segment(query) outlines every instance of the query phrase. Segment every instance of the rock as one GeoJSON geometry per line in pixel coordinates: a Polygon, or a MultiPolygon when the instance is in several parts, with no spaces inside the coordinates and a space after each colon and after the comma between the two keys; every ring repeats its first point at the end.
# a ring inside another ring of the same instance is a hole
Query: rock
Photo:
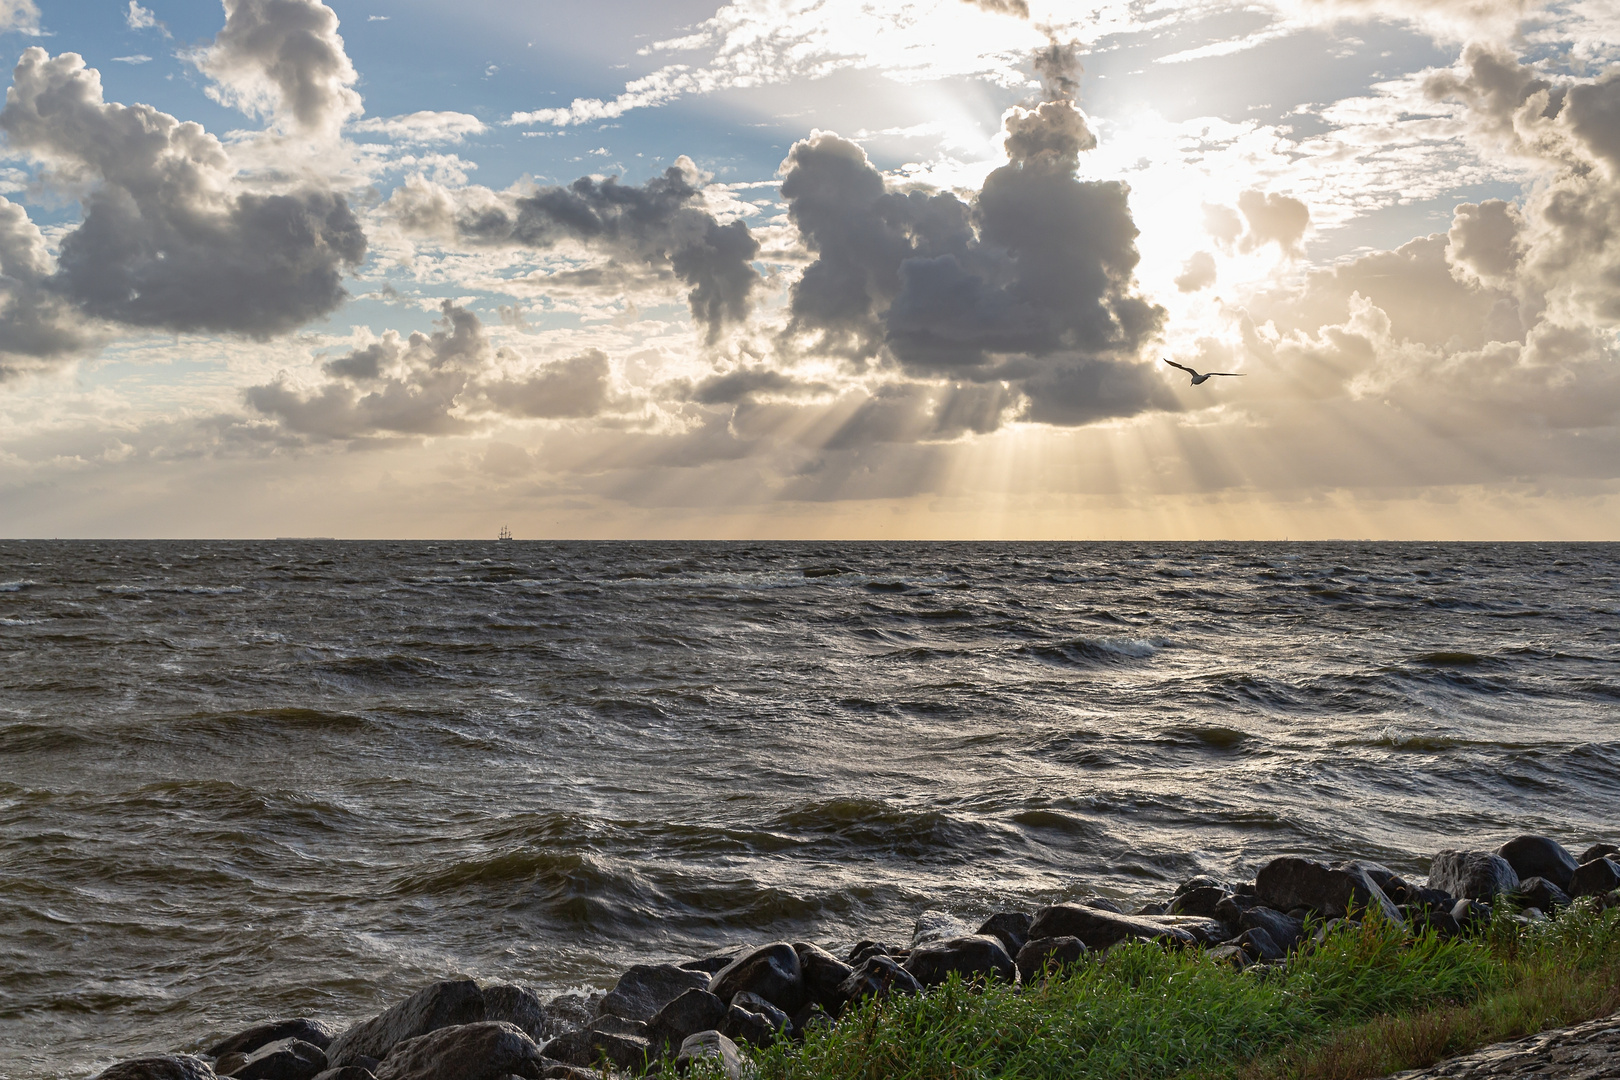
{"type": "Polygon", "coordinates": [[[806,998],[829,1012],[834,1012],[842,1005],[843,999],[838,988],[854,972],[852,967],[839,960],[830,953],[810,943],[795,942],[793,948],[799,959],[802,982],[806,998]]]}
{"type": "Polygon", "coordinates": [[[1183,915],[1213,918],[1219,918],[1217,910],[1220,903],[1227,895],[1224,889],[1218,886],[1210,885],[1190,889],[1175,896],[1167,907],[1166,913],[1172,915],[1183,915]]]}
{"type": "Polygon", "coordinates": [[[1346,860],[1332,864],[1336,868],[1362,873],[1388,895],[1391,887],[1405,882],[1401,878],[1388,868],[1378,863],[1366,860],[1346,860]]]}
{"type": "Polygon", "coordinates": [[[1179,885],[1172,894],[1172,900],[1180,897],[1196,889],[1207,888],[1216,888],[1223,894],[1231,891],[1226,883],[1207,875],[1198,875],[1179,885]]]}
{"type": "Polygon", "coordinates": [[[375,1080],[375,1075],[368,1069],[357,1066],[347,1066],[340,1068],[327,1070],[317,1075],[313,1080],[375,1080]]]}
{"type": "Polygon", "coordinates": [[[326,1055],[319,1046],[294,1038],[287,1038],[266,1044],[253,1052],[244,1063],[229,1074],[237,1080],[309,1080],[327,1069],[326,1055]]]}
{"type": "Polygon", "coordinates": [[[518,1026],[502,1021],[481,1021],[463,1025],[445,1026],[397,1044],[375,1071],[377,1080],[501,1080],[513,1074],[538,1078],[543,1063],[540,1049],[518,1026]]]}
{"type": "Polygon", "coordinates": [[[982,923],[976,931],[977,935],[988,935],[997,938],[1006,950],[1009,956],[1015,956],[1028,939],[1029,928],[1032,922],[1032,916],[1024,912],[1000,912],[991,916],[982,923]]]}
{"type": "Polygon", "coordinates": [[[1377,883],[1368,863],[1348,862],[1329,866],[1308,859],[1286,857],[1273,860],[1260,870],[1256,878],[1257,894],[1265,906],[1284,912],[1296,907],[1303,907],[1320,913],[1328,918],[1343,917],[1364,908],[1380,911],[1385,919],[1399,925],[1402,920],[1397,909],[1377,883]]]}
{"type": "Polygon", "coordinates": [[[213,1062],[214,1071],[221,1076],[228,1076],[247,1064],[249,1054],[233,1051],[218,1058],[213,1062]]]}
{"type": "Polygon", "coordinates": [[[921,984],[892,958],[884,955],[871,955],[855,967],[852,973],[839,988],[840,997],[848,1004],[854,1004],[867,997],[883,998],[893,993],[915,994],[923,991],[921,984]]]}
{"type": "Polygon", "coordinates": [[[723,1035],[737,1043],[744,1043],[765,1049],[773,1044],[779,1033],[777,1026],[766,1016],[743,1008],[737,1005],[731,1005],[719,1030],[723,1035]]]}
{"type": "Polygon", "coordinates": [[[602,1080],[601,1075],[593,1069],[575,1066],[544,1057],[541,1075],[544,1080],[602,1080]]]}
{"type": "Polygon", "coordinates": [[[1149,903],[1141,906],[1133,913],[1138,916],[1146,916],[1150,917],[1163,915],[1167,913],[1167,905],[1158,903],[1149,903]]]}
{"type": "Polygon", "coordinates": [[[215,1080],[216,1074],[210,1065],[200,1058],[190,1055],[172,1055],[140,1058],[117,1063],[97,1075],[93,1080],[215,1080]]]}
{"type": "Polygon", "coordinates": [[[1521,879],[1540,877],[1553,883],[1562,891],[1567,891],[1572,875],[1579,865],[1574,857],[1558,843],[1546,837],[1533,835],[1521,835],[1498,848],[1496,854],[1506,860],[1521,879]]]}
{"type": "Polygon", "coordinates": [[[1583,865],[1593,860],[1601,858],[1612,858],[1620,855],[1620,846],[1607,843],[1597,843],[1585,850],[1578,860],[1579,865],[1583,865]]]}
{"type": "Polygon", "coordinates": [[[1080,904],[1086,906],[1122,915],[1126,914],[1123,908],[1116,902],[1109,898],[1097,895],[1091,895],[1081,899],[1080,904]]]}
{"type": "Polygon", "coordinates": [[[375,1017],[352,1026],[332,1040],[325,1050],[330,1067],[359,1064],[359,1057],[384,1058],[396,1044],[441,1028],[472,1024],[483,1020],[483,997],[478,985],[470,980],[451,980],[434,983],[375,1017]]]}
{"type": "Polygon", "coordinates": [[[1478,851],[1445,850],[1436,854],[1431,863],[1428,885],[1462,899],[1482,900],[1488,902],[1498,893],[1510,892],[1519,885],[1519,877],[1511,864],[1500,855],[1478,851]]]}
{"type": "Polygon", "coordinates": [[[1240,970],[1246,967],[1252,962],[1248,953],[1243,947],[1236,945],[1221,945],[1208,950],[1206,954],[1209,958],[1228,964],[1240,970]]]}
{"type": "MultiPolygon", "coordinates": [[[[547,1043],[544,1048],[545,1055],[559,1060],[569,1065],[589,1068],[604,1060],[621,1069],[642,1070],[651,1054],[652,1046],[648,1039],[629,1034],[587,1029],[561,1035],[547,1043]]],[[[387,1080],[379,1075],[378,1080],[387,1080]]]]}
{"type": "Polygon", "coordinates": [[[802,1008],[792,1019],[792,1032],[795,1037],[801,1038],[810,1031],[817,1028],[831,1027],[835,1022],[834,1017],[814,1001],[802,1008]]]}
{"type": "Polygon", "coordinates": [[[854,946],[846,957],[846,962],[852,966],[857,966],[870,956],[881,955],[893,957],[902,960],[909,955],[909,950],[892,944],[863,939],[854,946]]]}
{"type": "Polygon", "coordinates": [[[1193,945],[1207,939],[1219,940],[1224,931],[1220,924],[1202,920],[1188,920],[1177,917],[1150,918],[1127,916],[1082,905],[1060,904],[1041,909],[1031,923],[1030,938],[1074,936],[1091,949],[1104,949],[1127,939],[1140,938],[1164,941],[1185,945],[1193,945]],[[1191,927],[1198,926],[1197,934],[1191,927]]]}
{"type": "Polygon", "coordinates": [[[777,942],[753,950],[740,956],[710,979],[707,990],[728,1003],[736,993],[745,991],[759,995],[790,1015],[804,1004],[805,991],[798,956],[791,943],[777,942]]]}
{"type": "Polygon", "coordinates": [[[1022,981],[1029,983],[1039,978],[1048,972],[1077,962],[1083,958],[1088,950],[1084,943],[1072,936],[1032,938],[1019,950],[1015,962],[1022,981]]]}
{"type": "Polygon", "coordinates": [[[1449,912],[1455,905],[1457,898],[1442,890],[1424,887],[1408,886],[1405,892],[1404,904],[1413,909],[1442,912],[1449,912]]]}
{"type": "Polygon", "coordinates": [[[649,1027],[657,1036],[678,1047],[688,1036],[701,1031],[717,1029],[726,1016],[728,1005],[718,997],[703,990],[694,988],[686,991],[662,1008],[649,1023],[649,1027]]]}
{"type": "Polygon", "coordinates": [[[1490,905],[1476,900],[1460,898],[1454,906],[1450,914],[1464,931],[1476,925],[1487,925],[1492,917],[1492,909],[1490,905]]]}
{"type": "Polygon", "coordinates": [[[1256,926],[1246,930],[1233,942],[1256,960],[1267,961],[1277,961],[1287,957],[1288,947],[1281,945],[1262,926],[1256,926]]]}
{"type": "Polygon", "coordinates": [[[591,1032],[596,1032],[630,1036],[649,1040],[651,1032],[650,1025],[645,1022],[627,1019],[613,1014],[604,1014],[595,1019],[587,1030],[591,1032]]]}
{"type": "Polygon", "coordinates": [[[683,968],[673,964],[638,965],[630,967],[597,1006],[598,1015],[611,1015],[642,1022],[648,1021],[664,1006],[688,989],[708,987],[711,977],[702,972],[683,968]]]}
{"type": "Polygon", "coordinates": [[[1408,923],[1411,932],[1415,937],[1427,931],[1432,931],[1444,940],[1457,936],[1461,931],[1461,926],[1453,915],[1448,911],[1416,907],[1412,907],[1408,923]]]}
{"type": "Polygon", "coordinates": [[[586,994],[572,992],[555,995],[544,1002],[546,1014],[556,1035],[585,1028],[597,1014],[597,1006],[605,995],[601,990],[586,994]]]}
{"type": "Polygon", "coordinates": [[[956,972],[965,982],[975,978],[1013,982],[1017,971],[1011,957],[998,939],[987,935],[968,935],[915,947],[904,966],[924,987],[944,984],[951,972],[956,972]]]}
{"type": "Polygon", "coordinates": [[[973,931],[967,923],[950,913],[935,909],[923,911],[917,918],[911,943],[912,949],[924,943],[946,940],[971,934],[973,931]]]}
{"type": "Polygon", "coordinates": [[[484,1002],[484,1019],[488,1021],[502,1021],[513,1024],[537,1043],[541,1043],[573,1026],[558,1021],[549,1012],[538,996],[527,988],[513,984],[493,984],[482,987],[484,1002]]]}
{"type": "Polygon", "coordinates": [[[204,1052],[205,1057],[218,1059],[232,1053],[250,1054],[266,1044],[288,1038],[296,1038],[325,1050],[331,1043],[338,1031],[333,1025],[305,1018],[294,1018],[253,1027],[223,1040],[204,1052]]]}
{"type": "Polygon", "coordinates": [[[1571,897],[1590,896],[1602,896],[1620,887],[1620,864],[1601,855],[1579,865],[1572,877],[1568,892],[1571,897]]]}
{"type": "Polygon", "coordinates": [[[727,1080],[743,1080],[743,1059],[740,1051],[732,1041],[717,1030],[696,1033],[683,1041],[673,1063],[678,1071],[685,1072],[698,1060],[717,1061],[727,1080]]]}
{"type": "Polygon", "coordinates": [[[1285,953],[1297,946],[1304,936],[1304,921],[1263,906],[1256,906],[1242,912],[1238,925],[1241,931],[1256,929],[1264,931],[1270,940],[1285,953]]]}
{"type": "Polygon", "coordinates": [[[792,1027],[792,1018],[758,995],[746,992],[740,992],[730,1001],[730,1006],[740,1008],[764,1017],[777,1032],[784,1032],[792,1027]]]}
{"type": "Polygon", "coordinates": [[[1568,906],[1571,898],[1554,883],[1543,877],[1529,877],[1521,880],[1519,888],[1512,894],[1515,901],[1545,912],[1552,912],[1568,906]]]}

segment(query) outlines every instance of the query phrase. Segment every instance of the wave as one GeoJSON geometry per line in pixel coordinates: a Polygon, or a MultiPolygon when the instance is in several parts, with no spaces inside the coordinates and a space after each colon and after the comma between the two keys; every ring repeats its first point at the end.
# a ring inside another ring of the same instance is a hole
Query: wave
{"type": "Polygon", "coordinates": [[[0,582],[0,593],[17,593],[37,586],[38,582],[31,579],[23,579],[19,580],[7,581],[0,582]]]}
{"type": "Polygon", "coordinates": [[[1173,646],[1168,638],[1128,638],[1120,637],[1092,638],[1080,637],[1068,641],[1020,647],[1018,651],[1049,663],[1087,667],[1103,664],[1120,664],[1149,659],[1157,655],[1161,650],[1173,646]]]}

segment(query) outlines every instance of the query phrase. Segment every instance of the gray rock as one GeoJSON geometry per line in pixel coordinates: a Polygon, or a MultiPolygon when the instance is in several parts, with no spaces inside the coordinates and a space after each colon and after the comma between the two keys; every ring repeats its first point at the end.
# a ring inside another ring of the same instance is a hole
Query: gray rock
{"type": "Polygon", "coordinates": [[[716,996],[700,989],[689,989],[661,1009],[648,1024],[657,1037],[678,1047],[689,1035],[708,1030],[717,1030],[726,1016],[728,1004],[716,996]]]}
{"type": "Polygon", "coordinates": [[[375,1080],[375,1075],[368,1069],[357,1066],[346,1066],[342,1068],[329,1069],[317,1075],[313,1080],[375,1080]]]}
{"type": "Polygon", "coordinates": [[[1243,947],[1236,945],[1221,945],[1209,949],[1206,955],[1210,958],[1230,965],[1240,970],[1246,967],[1252,962],[1249,954],[1243,947]]]}
{"type": "Polygon", "coordinates": [[[648,1021],[664,1006],[688,989],[707,987],[711,977],[702,972],[686,969],[673,964],[639,965],[630,967],[597,1006],[598,1015],[613,1015],[642,1022],[648,1021]]]}
{"type": "Polygon", "coordinates": [[[1550,913],[1568,906],[1571,898],[1554,883],[1543,877],[1522,878],[1519,887],[1511,894],[1515,902],[1550,913]]]}
{"type": "Polygon", "coordinates": [[[338,1032],[334,1025],[301,1017],[255,1026],[225,1039],[206,1050],[203,1056],[218,1059],[232,1053],[251,1054],[264,1045],[283,1039],[296,1038],[325,1050],[338,1032]]]}
{"type": "Polygon", "coordinates": [[[501,1021],[482,1021],[463,1025],[447,1026],[398,1043],[374,1071],[378,1080],[502,1080],[511,1075],[539,1078],[543,1057],[539,1047],[517,1026],[501,1021]]]}
{"type": "Polygon", "coordinates": [[[484,1019],[488,1021],[502,1021],[513,1024],[538,1044],[568,1029],[566,1025],[558,1022],[551,1016],[538,996],[528,988],[512,984],[491,984],[483,987],[484,1019]]]}
{"type": "Polygon", "coordinates": [[[1449,912],[1455,905],[1457,898],[1442,890],[1409,885],[1405,891],[1405,898],[1402,902],[1410,908],[1432,911],[1449,912]]]}
{"type": "Polygon", "coordinates": [[[706,987],[709,991],[728,1003],[736,993],[747,991],[758,995],[791,1015],[804,1005],[805,991],[798,955],[790,943],[776,942],[745,953],[712,977],[706,987]]]}
{"type": "Polygon", "coordinates": [[[326,1055],[319,1046],[294,1038],[286,1038],[264,1045],[254,1051],[243,1064],[228,1074],[238,1080],[309,1080],[327,1069],[326,1055]]]}
{"type": "Polygon", "coordinates": [[[1015,956],[1027,941],[1032,918],[1029,913],[1013,911],[996,913],[984,921],[977,930],[976,934],[993,936],[999,940],[1010,956],[1015,956]]]}
{"type": "Polygon", "coordinates": [[[1489,904],[1479,901],[1465,898],[1457,901],[1450,914],[1463,930],[1474,926],[1488,924],[1492,917],[1492,909],[1489,904]]]}
{"type": "Polygon", "coordinates": [[[544,1080],[602,1080],[602,1075],[593,1069],[571,1065],[546,1058],[540,1074],[544,1080]]]}
{"type": "Polygon", "coordinates": [[[682,1042],[673,1064],[678,1071],[685,1072],[698,1060],[717,1061],[727,1080],[743,1080],[743,1060],[741,1052],[733,1042],[717,1030],[694,1033],[682,1042]]]}
{"type": "Polygon", "coordinates": [[[844,960],[853,967],[857,966],[867,958],[874,955],[883,955],[902,960],[909,954],[909,949],[888,943],[864,939],[855,944],[844,960]]]}
{"type": "Polygon", "coordinates": [[[1256,878],[1257,894],[1265,906],[1284,912],[1297,907],[1307,908],[1330,918],[1343,917],[1365,908],[1379,911],[1387,921],[1400,925],[1402,921],[1397,909],[1374,879],[1368,863],[1348,862],[1330,866],[1308,859],[1285,857],[1273,860],[1260,870],[1256,878]]]}
{"type": "Polygon", "coordinates": [[[769,1002],[755,994],[740,991],[730,1002],[730,1006],[744,1009],[762,1016],[778,1031],[787,1031],[792,1025],[792,1018],[769,1002]]]}
{"type": "Polygon", "coordinates": [[[446,1027],[466,1025],[482,1021],[484,1016],[482,992],[472,980],[451,980],[434,983],[375,1017],[352,1026],[334,1039],[326,1049],[329,1065],[334,1068],[358,1063],[361,1057],[384,1058],[397,1043],[446,1027]]]}
{"type": "Polygon", "coordinates": [[[1578,864],[1583,865],[1593,860],[1601,858],[1613,858],[1620,857],[1620,846],[1607,843],[1597,843],[1586,849],[1578,859],[1578,864]]]}
{"type": "Polygon", "coordinates": [[[711,975],[725,967],[734,960],[744,951],[746,947],[738,946],[680,963],[678,966],[691,970],[700,971],[711,975]]]}
{"type": "Polygon", "coordinates": [[[1287,947],[1280,944],[1262,927],[1256,926],[1244,931],[1233,943],[1244,950],[1254,959],[1264,961],[1276,961],[1287,957],[1287,947]]]}
{"type": "Polygon", "coordinates": [[[1224,894],[1230,891],[1228,884],[1211,876],[1205,875],[1199,875],[1181,884],[1172,894],[1172,899],[1178,898],[1193,890],[1205,888],[1215,888],[1224,894]]]}
{"type": "Polygon", "coordinates": [[[1564,892],[1569,888],[1570,880],[1578,865],[1574,857],[1558,843],[1544,836],[1521,835],[1498,848],[1496,854],[1507,860],[1521,880],[1538,876],[1551,882],[1564,892]]]}
{"type": "Polygon", "coordinates": [[[1107,897],[1096,895],[1090,895],[1079,900],[1081,905],[1123,915],[1125,911],[1117,902],[1107,897]]]}
{"type": "MultiPolygon", "coordinates": [[[[582,1030],[561,1035],[547,1043],[544,1048],[545,1055],[573,1066],[592,1067],[605,1060],[617,1068],[638,1071],[643,1069],[652,1053],[652,1046],[649,1040],[628,1034],[594,1030],[582,1030]]],[[[381,1076],[377,1080],[387,1080],[381,1076]]]]}
{"type": "Polygon", "coordinates": [[[117,1063],[97,1075],[93,1080],[215,1080],[216,1074],[210,1065],[200,1058],[190,1055],[171,1055],[133,1059],[117,1063]]]}
{"type": "Polygon", "coordinates": [[[1415,907],[1410,910],[1408,922],[1411,933],[1415,936],[1431,930],[1445,940],[1457,936],[1461,931],[1461,926],[1450,911],[1415,907]]]}
{"type": "Polygon", "coordinates": [[[736,1005],[731,1005],[719,1029],[722,1034],[735,1042],[765,1049],[773,1044],[781,1031],[771,1018],[736,1005]]]}
{"type": "Polygon", "coordinates": [[[1257,906],[1241,912],[1238,929],[1245,931],[1256,929],[1263,930],[1271,941],[1285,953],[1297,946],[1304,936],[1304,925],[1302,921],[1264,906],[1257,906]]]}
{"type": "Polygon", "coordinates": [[[946,940],[971,934],[973,930],[965,921],[947,912],[935,909],[923,911],[917,918],[911,942],[912,949],[926,943],[946,940]]]}
{"type": "Polygon", "coordinates": [[[228,1076],[247,1064],[249,1055],[241,1052],[230,1052],[216,1059],[213,1063],[215,1072],[221,1076],[228,1076]]]}
{"type": "Polygon", "coordinates": [[[1082,905],[1062,904],[1047,907],[1037,912],[1030,929],[1030,938],[1073,936],[1077,938],[1090,949],[1104,949],[1125,940],[1138,938],[1158,940],[1184,945],[1198,944],[1207,935],[1214,935],[1217,941],[1224,930],[1218,923],[1203,927],[1197,935],[1178,917],[1149,918],[1128,916],[1082,905]]]}
{"type": "Polygon", "coordinates": [[[1027,983],[1035,981],[1046,973],[1079,962],[1089,950],[1078,938],[1071,936],[1056,937],[1034,938],[1027,941],[1015,957],[1015,963],[1022,980],[1027,983]]]}
{"type": "Polygon", "coordinates": [[[587,1031],[630,1036],[643,1039],[651,1039],[651,1029],[648,1023],[628,1019],[612,1014],[604,1014],[594,1019],[587,1031]]]}
{"type": "Polygon", "coordinates": [[[1568,892],[1571,897],[1604,895],[1615,889],[1620,887],[1620,865],[1608,858],[1600,856],[1582,863],[1572,876],[1568,892]]]}
{"type": "Polygon", "coordinates": [[[546,1000],[544,1005],[548,1019],[558,1034],[585,1028],[597,1014],[597,1006],[605,995],[601,990],[586,994],[571,992],[559,994],[546,1000]]]}
{"type": "Polygon", "coordinates": [[[1219,918],[1218,907],[1227,894],[1223,888],[1211,885],[1190,889],[1173,897],[1166,910],[1166,914],[1194,916],[1208,918],[1219,918]]]}
{"type": "Polygon", "coordinates": [[[854,972],[852,967],[839,960],[830,953],[810,943],[794,942],[793,948],[800,962],[801,978],[806,998],[829,1012],[834,1012],[841,1006],[843,999],[838,988],[854,972]]]}
{"type": "Polygon", "coordinates": [[[1489,902],[1497,893],[1510,892],[1519,885],[1519,877],[1509,862],[1500,855],[1478,851],[1446,850],[1436,854],[1431,863],[1428,882],[1429,887],[1441,890],[1461,899],[1473,899],[1489,902]]]}
{"type": "Polygon", "coordinates": [[[913,949],[904,966],[925,988],[943,984],[954,971],[966,982],[975,979],[1014,982],[1016,970],[1013,960],[999,940],[987,935],[967,935],[921,945],[913,949]]]}
{"type": "Polygon", "coordinates": [[[910,994],[921,993],[923,988],[914,977],[891,957],[879,954],[869,956],[854,968],[852,973],[839,988],[840,997],[848,1004],[854,1004],[867,997],[883,998],[895,993],[910,994]]]}

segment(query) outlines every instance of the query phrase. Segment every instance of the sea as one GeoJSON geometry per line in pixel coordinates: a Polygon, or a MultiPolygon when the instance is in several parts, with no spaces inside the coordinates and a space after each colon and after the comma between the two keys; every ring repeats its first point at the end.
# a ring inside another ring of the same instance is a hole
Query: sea
{"type": "Polygon", "coordinates": [[[907,940],[919,912],[936,908],[969,917],[1098,895],[1128,906],[1159,900],[1196,873],[1241,880],[1273,856],[1365,857],[1420,877],[1437,849],[1492,846],[1529,831],[1573,848],[1620,839],[1620,544],[1025,543],[276,542],[0,542],[0,1077],[85,1077],[121,1058],[191,1048],[263,1020],[301,1015],[341,1022],[367,1017],[431,981],[456,975],[527,984],[544,994],[609,984],[629,964],[696,957],[739,942],[907,940]]]}

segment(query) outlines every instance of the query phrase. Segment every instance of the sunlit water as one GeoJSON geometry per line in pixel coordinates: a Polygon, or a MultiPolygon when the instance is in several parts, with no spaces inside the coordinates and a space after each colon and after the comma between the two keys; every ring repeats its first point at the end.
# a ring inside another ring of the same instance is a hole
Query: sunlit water
{"type": "Polygon", "coordinates": [[[363,1017],[432,979],[458,973],[557,988],[608,981],[629,962],[693,956],[735,939],[902,937],[925,906],[971,914],[1098,893],[1143,903],[1198,871],[1235,876],[1282,852],[1365,857],[1417,872],[1436,848],[1542,831],[1573,847],[1620,835],[1620,552],[1615,545],[1443,545],[299,543],[0,542],[0,1076],[77,1076],[137,1051],[170,1050],[274,1016],[363,1017]]]}

